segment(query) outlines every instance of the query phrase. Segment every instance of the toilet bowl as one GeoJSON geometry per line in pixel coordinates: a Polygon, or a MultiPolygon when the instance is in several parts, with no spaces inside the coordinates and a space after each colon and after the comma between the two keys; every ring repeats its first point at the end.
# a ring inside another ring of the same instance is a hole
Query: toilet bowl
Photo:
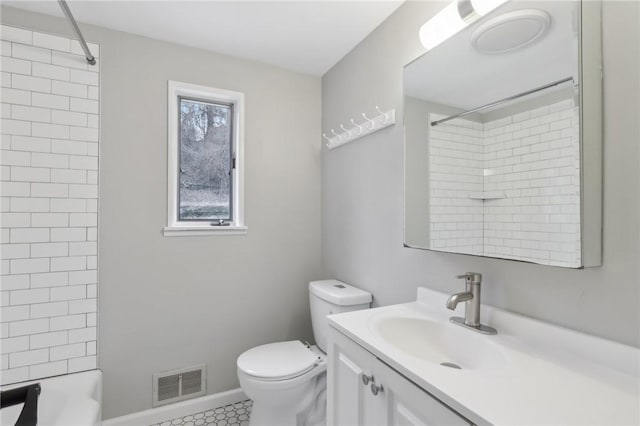
{"type": "Polygon", "coordinates": [[[242,388],[247,396],[254,401],[251,416],[250,425],[281,425],[312,424],[307,420],[312,417],[324,418],[324,407],[319,403],[322,413],[312,413],[310,409],[313,405],[314,400],[324,392],[323,386],[326,386],[326,356],[316,347],[308,346],[299,341],[289,341],[263,345],[245,352],[238,360],[238,377],[242,388]],[[266,362],[257,360],[260,355],[270,358],[269,352],[281,356],[283,361],[276,367],[266,362]],[[300,351],[308,351],[308,356],[300,351]],[[260,353],[257,357],[252,351],[260,353]]]}
{"type": "Polygon", "coordinates": [[[324,280],[309,283],[310,303],[312,324],[317,346],[312,346],[297,340],[271,343],[252,348],[241,354],[237,361],[237,372],[241,387],[247,396],[254,401],[250,419],[250,426],[315,426],[326,425],[326,338],[329,325],[326,316],[331,314],[369,308],[372,297],[369,293],[335,280],[324,280]]]}

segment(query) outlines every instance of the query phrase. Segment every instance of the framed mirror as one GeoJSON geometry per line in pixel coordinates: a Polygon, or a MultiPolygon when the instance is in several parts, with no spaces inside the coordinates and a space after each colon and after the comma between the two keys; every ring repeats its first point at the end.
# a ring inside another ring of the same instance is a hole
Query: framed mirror
{"type": "MultiPolygon", "coordinates": [[[[601,265],[602,182],[601,5],[598,1],[511,1],[486,14],[434,47],[404,68],[405,246],[415,248],[507,259],[563,267],[576,268],[601,265]]],[[[473,5],[474,1],[460,0],[454,3],[460,12],[473,5]]]]}

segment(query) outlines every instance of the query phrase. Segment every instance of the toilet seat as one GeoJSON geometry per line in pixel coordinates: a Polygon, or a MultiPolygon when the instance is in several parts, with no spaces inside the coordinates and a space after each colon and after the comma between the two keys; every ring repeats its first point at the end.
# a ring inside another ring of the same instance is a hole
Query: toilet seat
{"type": "Polygon", "coordinates": [[[262,345],[248,350],[239,356],[237,363],[238,369],[247,375],[260,380],[269,381],[278,381],[290,379],[304,374],[311,370],[319,361],[318,355],[302,342],[296,340],[294,341],[279,342],[262,345]]]}

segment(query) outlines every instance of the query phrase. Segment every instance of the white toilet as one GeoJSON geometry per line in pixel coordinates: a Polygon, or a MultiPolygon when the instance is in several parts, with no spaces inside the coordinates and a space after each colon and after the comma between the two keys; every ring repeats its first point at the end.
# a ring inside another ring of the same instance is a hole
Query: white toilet
{"type": "Polygon", "coordinates": [[[237,372],[241,387],[247,396],[253,400],[253,405],[250,420],[250,426],[268,426],[326,425],[326,359],[328,324],[326,316],[331,314],[366,309],[370,307],[372,296],[367,292],[336,280],[325,280],[309,282],[310,309],[313,331],[317,346],[310,346],[298,340],[272,343],[252,348],[240,355],[237,361],[237,372]]]}

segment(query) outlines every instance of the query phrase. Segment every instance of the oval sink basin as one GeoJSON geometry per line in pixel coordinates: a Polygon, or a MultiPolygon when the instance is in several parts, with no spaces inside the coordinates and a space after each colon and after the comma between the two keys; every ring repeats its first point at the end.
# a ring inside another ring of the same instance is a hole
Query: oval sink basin
{"type": "Polygon", "coordinates": [[[455,325],[439,323],[425,319],[408,317],[373,317],[370,322],[370,328],[389,344],[408,355],[433,363],[443,365],[443,368],[454,368],[458,367],[463,370],[479,370],[500,368],[505,364],[506,360],[502,352],[494,343],[490,341],[491,337],[475,333],[471,330],[466,330],[455,325]]]}

